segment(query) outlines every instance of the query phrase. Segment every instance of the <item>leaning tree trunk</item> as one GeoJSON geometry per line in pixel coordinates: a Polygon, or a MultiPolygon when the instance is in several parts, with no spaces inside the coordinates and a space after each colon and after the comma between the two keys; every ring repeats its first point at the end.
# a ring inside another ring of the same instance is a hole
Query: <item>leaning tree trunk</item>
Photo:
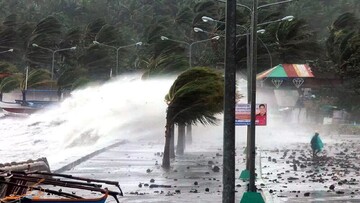
{"type": "Polygon", "coordinates": [[[171,130],[171,135],[170,150],[170,158],[175,158],[175,149],[174,145],[175,139],[174,134],[175,126],[173,125],[171,125],[170,132],[171,130]]]}
{"type": "Polygon", "coordinates": [[[192,126],[193,125],[189,124],[185,126],[187,127],[186,130],[186,144],[192,144],[192,126]]]}
{"type": "Polygon", "coordinates": [[[182,155],[184,154],[185,140],[185,124],[179,124],[178,127],[178,139],[176,153],[178,155],[182,155]]]}
{"type": "Polygon", "coordinates": [[[170,168],[170,152],[171,134],[171,125],[169,121],[169,120],[168,116],[167,119],[165,129],[165,144],[163,157],[162,166],[163,168],[168,169],[170,168]]]}

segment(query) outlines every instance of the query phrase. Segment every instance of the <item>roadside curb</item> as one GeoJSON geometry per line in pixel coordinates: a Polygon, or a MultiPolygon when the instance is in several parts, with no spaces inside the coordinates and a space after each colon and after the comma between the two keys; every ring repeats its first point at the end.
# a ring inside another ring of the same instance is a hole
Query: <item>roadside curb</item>
{"type": "Polygon", "coordinates": [[[122,140],[108,146],[102,148],[93,152],[78,159],[70,163],[65,165],[66,166],[61,167],[58,169],[51,171],[54,173],[62,173],[73,168],[82,163],[90,159],[95,156],[100,154],[108,150],[126,143],[128,142],[126,140],[122,140]]]}

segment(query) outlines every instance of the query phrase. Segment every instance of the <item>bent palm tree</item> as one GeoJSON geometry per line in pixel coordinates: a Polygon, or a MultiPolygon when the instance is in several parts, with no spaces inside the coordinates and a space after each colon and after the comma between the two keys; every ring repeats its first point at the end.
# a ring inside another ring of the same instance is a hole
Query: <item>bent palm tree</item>
{"type": "Polygon", "coordinates": [[[54,83],[53,79],[52,81],[50,72],[44,69],[34,69],[30,71],[29,72],[27,78],[24,74],[20,73],[19,73],[13,76],[16,77],[17,83],[22,92],[22,98],[25,102],[26,99],[26,91],[28,87],[39,87],[48,85],[54,83]]]}
{"type": "Polygon", "coordinates": [[[0,101],[2,101],[3,93],[9,92],[17,88],[18,84],[16,79],[14,76],[14,74],[18,71],[15,65],[12,64],[7,62],[0,62],[0,101]]]}
{"type": "Polygon", "coordinates": [[[360,31],[357,29],[360,24],[360,20],[356,18],[354,14],[350,13],[344,13],[337,18],[332,25],[329,30],[330,35],[326,42],[327,53],[337,68],[336,71],[342,78],[345,86],[348,86],[348,88],[358,94],[360,94],[360,75],[359,71],[360,59],[359,55],[360,51],[360,31]]]}
{"type": "Polygon", "coordinates": [[[175,124],[193,124],[200,123],[204,125],[209,124],[216,124],[218,120],[215,116],[218,113],[222,112],[223,108],[224,86],[224,79],[222,74],[212,69],[201,67],[197,67],[188,70],[181,74],[174,82],[165,98],[168,105],[166,119],[165,144],[163,160],[162,166],[165,168],[170,168],[170,156],[171,126],[175,124]]]}

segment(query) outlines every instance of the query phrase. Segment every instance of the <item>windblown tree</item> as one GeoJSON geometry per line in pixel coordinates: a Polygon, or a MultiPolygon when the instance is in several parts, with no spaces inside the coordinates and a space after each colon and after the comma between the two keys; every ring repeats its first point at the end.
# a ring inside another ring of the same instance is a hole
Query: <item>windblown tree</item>
{"type": "Polygon", "coordinates": [[[39,65],[46,64],[47,67],[50,67],[52,62],[52,53],[51,51],[31,46],[34,44],[50,49],[55,50],[59,48],[58,45],[60,41],[62,32],[62,26],[58,19],[52,16],[48,16],[50,17],[45,18],[38,23],[33,31],[28,43],[28,50],[27,57],[29,65],[39,65]]]}
{"type": "Polygon", "coordinates": [[[179,75],[177,79],[174,82],[165,98],[168,106],[167,109],[166,120],[165,143],[163,161],[162,165],[165,169],[170,167],[170,152],[171,132],[171,128],[174,124],[181,125],[189,124],[190,125],[200,123],[204,125],[210,124],[215,125],[218,120],[215,115],[223,111],[224,87],[224,79],[221,73],[213,69],[201,67],[197,67],[188,70],[179,75]]]}
{"type": "Polygon", "coordinates": [[[303,0],[299,1],[293,1],[290,3],[282,5],[282,10],[289,15],[293,15],[297,18],[306,20],[308,22],[311,29],[318,33],[319,40],[323,41],[327,39],[328,33],[328,29],[323,29],[331,25],[335,21],[338,16],[346,12],[352,12],[358,17],[360,16],[359,12],[360,8],[360,1],[356,0],[319,0],[315,1],[311,0],[303,0]]]}
{"type": "Polygon", "coordinates": [[[61,47],[67,48],[72,47],[77,47],[76,50],[70,51],[72,52],[67,51],[62,53],[62,63],[58,64],[58,68],[55,69],[57,78],[56,82],[59,94],[61,97],[61,93],[65,90],[73,90],[74,88],[73,83],[81,78],[88,78],[88,73],[86,69],[81,67],[80,63],[78,63],[78,60],[85,49],[83,42],[83,31],[79,28],[73,28],[68,31],[62,39],[59,45],[61,47]]]}
{"type": "Polygon", "coordinates": [[[53,80],[51,80],[51,74],[48,70],[42,69],[33,69],[28,71],[28,76],[26,76],[26,70],[25,73],[18,73],[14,75],[16,78],[19,89],[22,91],[22,100],[26,101],[26,91],[28,88],[45,87],[51,85],[49,84],[53,84],[53,80]]]}
{"type": "MultiPolygon", "coordinates": [[[[311,60],[318,59],[321,52],[321,47],[315,34],[304,20],[298,20],[296,19],[290,22],[275,22],[261,26],[261,24],[273,21],[277,21],[285,16],[283,13],[279,12],[278,7],[273,8],[262,8],[261,13],[259,13],[258,28],[256,29],[265,29],[265,34],[258,34],[258,58],[258,71],[260,72],[271,67],[271,61],[273,64],[280,63],[305,63],[305,60],[311,60]]],[[[202,22],[201,17],[203,16],[207,16],[220,21],[224,21],[224,3],[209,1],[198,3],[195,7],[197,14],[194,20],[196,22],[196,26],[216,35],[224,35],[225,28],[224,23],[202,22]]],[[[250,30],[251,13],[246,9],[239,7],[237,11],[237,26],[238,24],[237,34],[238,34],[236,46],[236,58],[238,71],[246,70],[248,44],[247,43],[247,35],[249,34],[250,30]]],[[[241,3],[247,5],[251,5],[251,1],[241,3]]],[[[265,0],[263,3],[266,4],[265,0]]]]}
{"type": "Polygon", "coordinates": [[[0,52],[3,52],[0,57],[1,57],[1,60],[6,61],[10,63],[15,64],[17,60],[14,60],[15,56],[18,52],[17,46],[17,40],[16,23],[17,23],[16,19],[16,15],[13,15],[6,17],[3,22],[0,26],[0,52]],[[5,52],[3,51],[8,51],[10,49],[14,50],[11,52],[5,52]]]}
{"type": "Polygon", "coordinates": [[[18,86],[18,81],[14,75],[15,74],[18,72],[16,66],[7,62],[0,62],[0,101],[2,101],[3,97],[3,93],[6,93],[11,91],[17,88],[18,86]]]}
{"type": "MultiPolygon", "coordinates": [[[[320,58],[322,49],[319,42],[317,41],[316,34],[309,28],[307,24],[304,20],[300,20],[294,19],[295,20],[271,24],[265,27],[266,31],[261,36],[265,44],[263,47],[258,43],[259,49],[264,50],[265,45],[269,49],[273,59],[273,64],[284,63],[298,63],[302,64],[309,60],[316,60],[320,58]]],[[[268,66],[264,66],[266,67],[258,70],[261,71],[266,70],[268,66]]]]}
{"type": "Polygon", "coordinates": [[[359,19],[355,17],[353,13],[344,13],[337,18],[334,22],[330,28],[330,35],[326,43],[327,47],[328,54],[330,58],[335,64],[337,73],[339,73],[347,87],[356,93],[360,94],[360,32],[360,23],[359,19]]]}
{"type": "Polygon", "coordinates": [[[68,67],[70,68],[65,69],[59,77],[57,81],[57,83],[58,91],[62,92],[64,90],[69,90],[71,91],[90,82],[90,80],[87,76],[87,70],[83,68],[77,67],[71,68],[73,67],[68,67]]]}
{"type": "Polygon", "coordinates": [[[140,66],[145,70],[145,71],[142,77],[146,78],[158,75],[169,74],[176,74],[181,72],[188,68],[188,64],[187,60],[183,54],[185,49],[178,43],[171,41],[165,40],[161,40],[161,36],[166,34],[165,27],[160,25],[155,24],[149,26],[146,33],[144,40],[146,44],[146,50],[144,51],[140,66]]]}
{"type": "MultiPolygon", "coordinates": [[[[332,95],[336,94],[339,99],[338,106],[347,110],[355,116],[359,114],[360,110],[360,106],[354,101],[358,101],[360,97],[360,20],[352,13],[344,13],[337,18],[329,28],[329,37],[326,42],[327,53],[334,66],[334,70],[342,79],[344,87],[336,89],[331,92],[332,95]],[[341,98],[352,98],[345,100],[341,98]]],[[[359,120],[358,116],[352,119],[359,120]]]]}

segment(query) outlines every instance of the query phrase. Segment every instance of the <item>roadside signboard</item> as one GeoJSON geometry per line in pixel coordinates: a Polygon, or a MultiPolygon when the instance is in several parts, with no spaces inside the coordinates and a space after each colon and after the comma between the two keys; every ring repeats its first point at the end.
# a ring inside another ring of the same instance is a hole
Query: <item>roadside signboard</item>
{"type": "MultiPolygon", "coordinates": [[[[249,104],[236,104],[235,113],[235,125],[237,126],[250,125],[251,121],[251,115],[250,117],[251,111],[251,105],[249,104]]],[[[267,122],[267,105],[265,104],[256,104],[256,111],[255,124],[258,126],[266,126],[267,122]]]]}

